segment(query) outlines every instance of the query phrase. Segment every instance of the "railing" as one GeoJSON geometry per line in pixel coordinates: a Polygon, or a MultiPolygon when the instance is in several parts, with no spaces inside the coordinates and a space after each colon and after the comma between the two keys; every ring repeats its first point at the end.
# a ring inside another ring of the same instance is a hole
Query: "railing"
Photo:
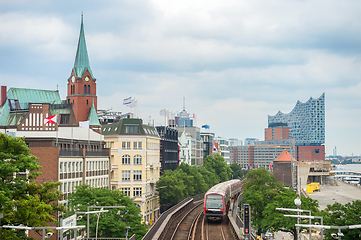
{"type": "MultiPolygon", "coordinates": [[[[59,156],[64,157],[82,157],[83,155],[83,151],[82,149],[78,150],[68,150],[63,149],[59,150],[59,156]]],[[[87,157],[105,157],[109,156],[109,151],[104,149],[100,150],[92,151],[86,151],[85,153],[87,157]]]]}
{"type": "Polygon", "coordinates": [[[96,151],[86,151],[86,156],[101,157],[105,157],[109,156],[109,151],[107,150],[100,150],[96,151]]]}
{"type": "Polygon", "coordinates": [[[82,155],[83,157],[82,150],[66,150],[62,149],[60,150],[59,151],[59,156],[62,157],[82,157],[82,155]]]}

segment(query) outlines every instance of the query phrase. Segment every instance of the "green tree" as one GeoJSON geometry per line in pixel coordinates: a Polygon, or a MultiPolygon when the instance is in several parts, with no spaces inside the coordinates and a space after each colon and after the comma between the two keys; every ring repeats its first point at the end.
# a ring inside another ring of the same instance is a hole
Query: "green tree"
{"type": "Polygon", "coordinates": [[[252,225],[260,232],[262,229],[262,219],[266,217],[264,211],[268,203],[270,203],[273,199],[279,193],[283,187],[281,183],[277,183],[273,174],[269,173],[266,169],[262,168],[257,169],[249,171],[246,177],[244,184],[244,190],[242,196],[243,202],[251,205],[252,219],[252,225]]]}
{"type": "Polygon", "coordinates": [[[161,205],[173,205],[179,202],[188,197],[193,196],[194,192],[193,181],[193,176],[188,175],[181,169],[177,169],[173,171],[169,170],[164,171],[163,175],[158,179],[156,186],[159,192],[160,202],[161,205]]]}
{"type": "MultiPolygon", "coordinates": [[[[4,215],[2,222],[3,225],[19,225],[21,224],[25,226],[36,227],[48,226],[56,222],[56,211],[64,211],[62,206],[57,205],[57,200],[60,200],[62,193],[56,189],[60,184],[59,182],[45,183],[41,184],[33,181],[42,173],[37,171],[41,168],[36,157],[28,152],[30,151],[23,139],[11,137],[7,135],[0,133],[0,201],[1,211],[4,215]]],[[[33,239],[26,236],[24,230],[0,229],[1,239],[33,239]]]]}
{"type": "Polygon", "coordinates": [[[233,163],[230,167],[231,169],[231,173],[232,179],[239,179],[243,178],[243,174],[244,175],[241,168],[237,163],[233,163]]]}
{"type": "MultiPolygon", "coordinates": [[[[264,217],[260,222],[260,228],[266,230],[289,232],[289,233],[293,234],[295,240],[297,235],[295,224],[297,223],[297,219],[283,216],[285,214],[295,215],[297,213],[293,212],[279,211],[275,208],[295,208],[294,200],[298,197],[294,191],[288,188],[284,188],[267,204],[263,213],[264,217]]],[[[318,214],[318,201],[311,198],[301,197],[301,208],[304,210],[311,210],[313,216],[318,214]]],[[[308,224],[310,220],[301,220],[304,224],[308,224]]]]}
{"type": "MultiPolygon", "coordinates": [[[[252,170],[248,173],[244,182],[244,190],[242,196],[243,202],[251,205],[252,226],[256,229],[258,233],[265,232],[269,230],[275,231],[279,231],[279,230],[292,233],[296,238],[296,229],[295,227],[296,219],[287,218],[282,215],[287,214],[294,214],[294,212],[277,211],[276,208],[280,207],[285,208],[295,208],[294,201],[297,197],[296,193],[288,188],[284,188],[282,184],[276,181],[274,175],[263,168],[260,168],[256,170],[252,170]]],[[[302,209],[309,210],[317,214],[318,208],[318,201],[310,198],[305,198],[301,197],[302,209]]]]}
{"type": "MultiPolygon", "coordinates": [[[[324,219],[324,225],[337,226],[343,226],[356,225],[360,224],[361,208],[361,200],[357,200],[343,205],[337,202],[332,205],[327,205],[327,208],[321,211],[321,215],[322,215],[324,219]]],[[[345,235],[342,238],[343,240],[360,239],[360,229],[342,229],[342,233],[345,235]]],[[[326,236],[330,239],[333,239],[330,237],[331,233],[337,233],[337,229],[334,229],[325,231],[326,236]]]]}
{"type": "Polygon", "coordinates": [[[199,167],[195,166],[189,166],[188,164],[182,163],[179,168],[180,169],[188,175],[193,177],[193,182],[192,182],[194,189],[194,193],[195,195],[205,193],[208,189],[208,185],[207,185],[203,176],[199,171],[199,167]]]}
{"type": "Polygon", "coordinates": [[[207,190],[211,188],[213,186],[219,183],[220,181],[219,177],[218,177],[214,171],[210,171],[206,168],[204,166],[200,166],[199,168],[198,166],[198,170],[202,176],[205,181],[205,182],[207,186],[207,190]]]}
{"type": "Polygon", "coordinates": [[[209,170],[215,172],[216,174],[219,178],[220,182],[224,182],[229,180],[231,176],[231,169],[224,160],[223,156],[222,156],[218,154],[214,154],[212,155],[208,155],[204,160],[203,166],[209,170]]]}
{"type": "MultiPolygon", "coordinates": [[[[147,231],[145,224],[141,222],[142,219],[140,213],[140,209],[134,205],[133,200],[125,195],[124,193],[118,190],[113,190],[97,188],[93,188],[88,185],[81,185],[76,188],[76,192],[72,193],[68,198],[68,203],[70,211],[65,216],[71,216],[77,211],[86,212],[88,206],[126,206],[123,208],[105,209],[110,211],[105,213],[100,213],[98,228],[98,237],[125,237],[125,227],[130,226],[129,235],[135,234],[137,239],[141,239],[147,231]]],[[[96,226],[98,218],[98,214],[89,214],[90,222],[90,232],[89,236],[95,237],[96,233],[96,226]]],[[[87,218],[85,217],[77,222],[78,225],[87,225],[87,218]]],[[[101,210],[99,209],[91,209],[94,210],[101,210]]]]}

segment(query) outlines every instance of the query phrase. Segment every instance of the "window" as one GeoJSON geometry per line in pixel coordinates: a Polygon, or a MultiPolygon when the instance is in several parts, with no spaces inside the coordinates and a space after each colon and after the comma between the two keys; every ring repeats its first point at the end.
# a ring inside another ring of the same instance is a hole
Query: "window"
{"type": "Polygon", "coordinates": [[[71,170],[71,165],[72,164],[68,163],[68,171],[70,174],[71,170]]]}
{"type": "Polygon", "coordinates": [[[61,114],[60,117],[60,124],[69,124],[69,122],[70,114],[61,114]]]}
{"type": "Polygon", "coordinates": [[[60,166],[59,172],[62,173],[63,169],[63,163],[61,161],[60,166]]]}
{"type": "Polygon", "coordinates": [[[64,171],[66,174],[67,170],[67,163],[65,161],[64,166],[64,171]]]}
{"type": "Polygon", "coordinates": [[[319,153],[319,149],[315,149],[315,153],[319,153]]]}
{"type": "Polygon", "coordinates": [[[90,85],[88,85],[88,94],[90,94],[90,85]]]}
{"type": "Polygon", "coordinates": [[[123,170],[122,173],[122,181],[130,181],[130,170],[123,170]]]}
{"type": "Polygon", "coordinates": [[[122,149],[131,149],[131,148],[130,145],[131,147],[131,142],[122,142],[122,149]]]}
{"type": "Polygon", "coordinates": [[[136,197],[140,197],[142,194],[142,188],[140,187],[134,187],[133,190],[133,196],[136,197]]]}
{"type": "Polygon", "coordinates": [[[138,142],[138,149],[142,149],[142,142],[138,142]]]}
{"type": "Polygon", "coordinates": [[[142,163],[142,156],[140,155],[135,155],[134,158],[134,164],[141,165],[142,163]]]}
{"type": "Polygon", "coordinates": [[[130,156],[128,155],[123,155],[122,158],[122,164],[125,165],[126,165],[130,164],[130,156]]]}
{"type": "Polygon", "coordinates": [[[134,170],[133,179],[137,181],[141,181],[142,179],[142,171],[140,170],[134,170]]]}
{"type": "Polygon", "coordinates": [[[137,149],[137,142],[133,142],[133,149],[137,149]]]}
{"type": "Polygon", "coordinates": [[[139,126],[137,125],[126,125],[125,128],[125,133],[139,133],[139,126]]]}
{"type": "Polygon", "coordinates": [[[12,110],[21,109],[20,106],[19,102],[18,100],[10,99],[9,98],[10,108],[12,110]]]}
{"type": "Polygon", "coordinates": [[[129,197],[130,197],[130,187],[122,187],[121,189],[124,194],[129,197]]]}

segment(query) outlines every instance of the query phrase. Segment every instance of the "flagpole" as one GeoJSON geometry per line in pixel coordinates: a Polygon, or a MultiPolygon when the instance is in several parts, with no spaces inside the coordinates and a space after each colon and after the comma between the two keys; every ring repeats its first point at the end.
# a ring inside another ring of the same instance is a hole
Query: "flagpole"
{"type": "Polygon", "coordinates": [[[58,122],[57,120],[55,124],[56,126],[56,146],[58,146],[58,133],[59,129],[58,122]]]}

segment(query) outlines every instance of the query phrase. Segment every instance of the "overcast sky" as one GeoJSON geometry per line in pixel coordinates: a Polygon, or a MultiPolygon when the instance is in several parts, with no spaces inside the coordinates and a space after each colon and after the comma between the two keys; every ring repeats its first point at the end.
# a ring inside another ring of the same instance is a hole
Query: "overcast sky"
{"type": "Polygon", "coordinates": [[[182,112],[184,96],[186,110],[191,114],[196,113],[196,126],[208,124],[211,132],[222,137],[243,139],[253,137],[264,140],[264,130],[267,126],[268,115],[274,115],[279,111],[289,114],[298,100],[305,103],[310,97],[319,98],[324,91],[326,96],[326,155],[331,155],[335,146],[339,155],[361,155],[361,0],[251,0],[184,0],[180,1],[166,0],[150,0],[146,1],[130,0],[113,1],[105,0],[72,1],[22,0],[0,0],[0,84],[10,87],[56,90],[57,85],[63,100],[66,96],[66,87],[74,62],[80,28],[81,13],[84,12],[84,28],[91,68],[97,81],[98,109],[110,109],[125,112],[131,110],[122,105],[123,99],[131,96],[138,99],[138,116],[148,123],[150,118],[157,124],[165,124],[158,112],[164,108],[174,112],[182,112]]]}

